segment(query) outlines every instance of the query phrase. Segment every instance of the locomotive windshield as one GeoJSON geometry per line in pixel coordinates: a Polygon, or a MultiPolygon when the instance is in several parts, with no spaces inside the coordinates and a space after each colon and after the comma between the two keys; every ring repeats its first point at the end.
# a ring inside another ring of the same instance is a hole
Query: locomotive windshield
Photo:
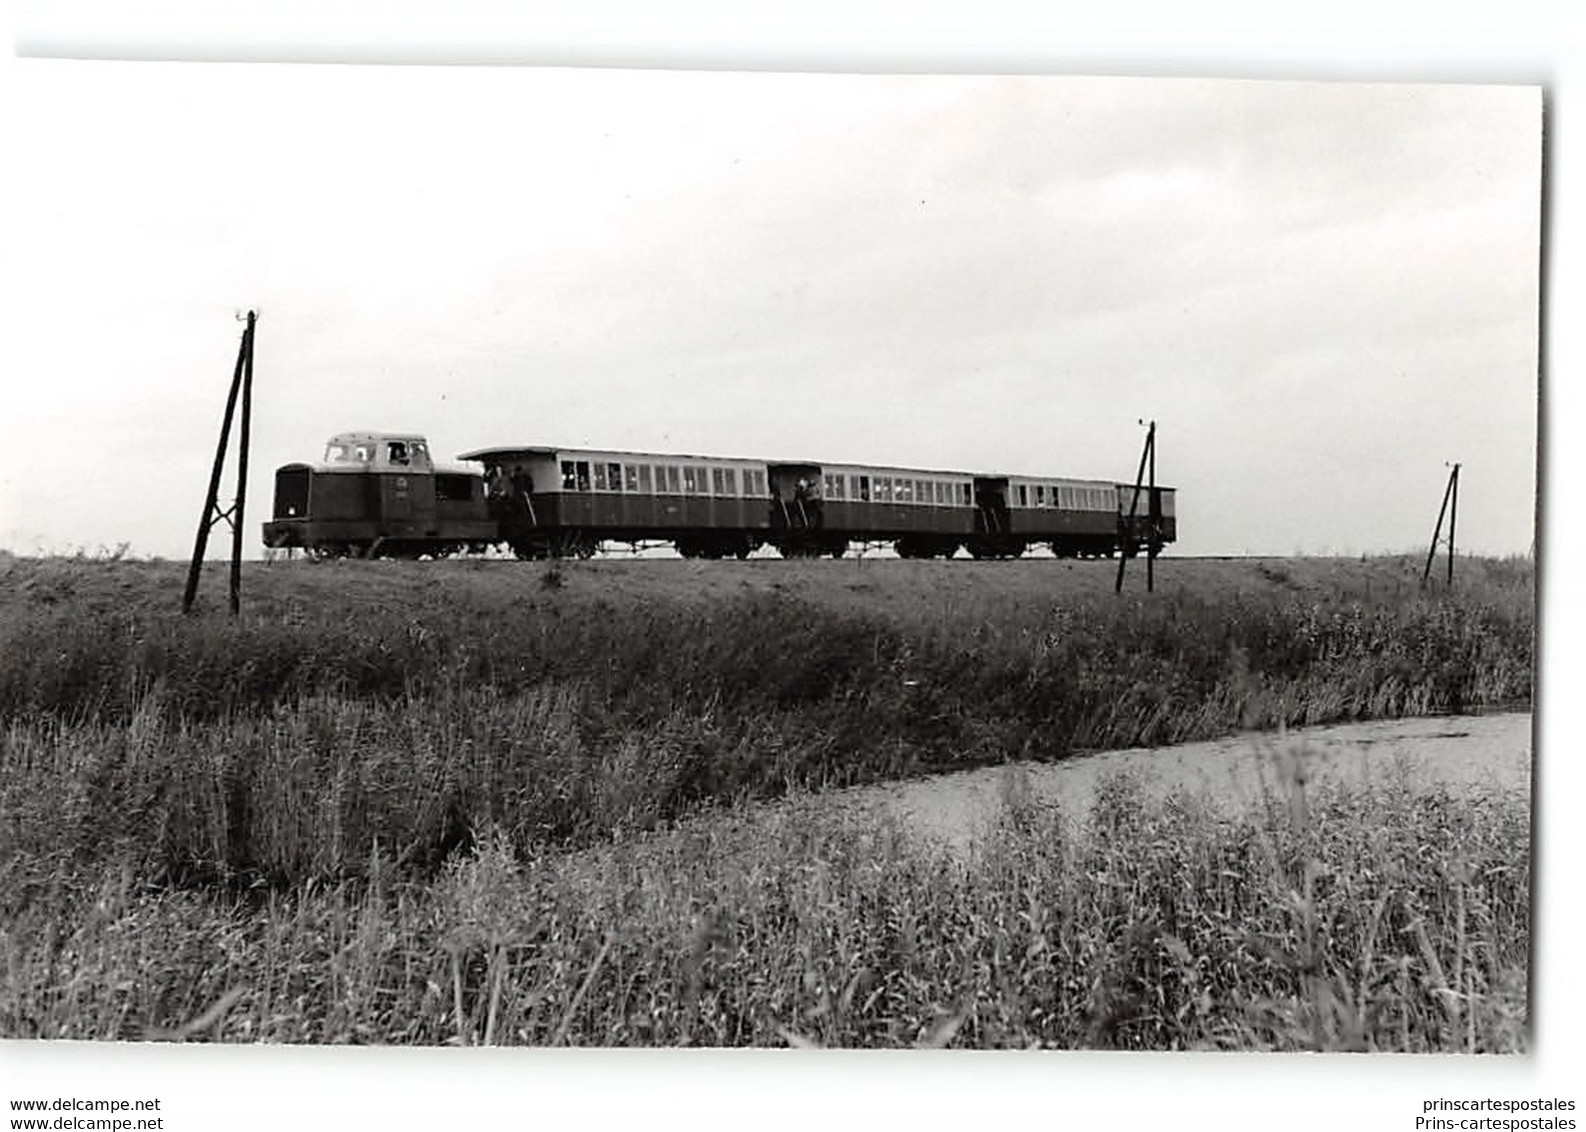
{"type": "Polygon", "coordinates": [[[370,463],[374,456],[374,445],[367,443],[347,443],[333,441],[326,446],[325,463],[370,463]]]}

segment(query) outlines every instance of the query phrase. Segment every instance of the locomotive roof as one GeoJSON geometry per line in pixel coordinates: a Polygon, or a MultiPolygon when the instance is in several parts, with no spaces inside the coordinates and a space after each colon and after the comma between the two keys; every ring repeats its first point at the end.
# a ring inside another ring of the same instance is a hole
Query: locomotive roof
{"type": "Polygon", "coordinates": [[[414,441],[428,444],[424,434],[416,431],[403,432],[362,430],[337,433],[328,438],[327,443],[343,443],[401,441],[407,442],[414,441]]]}

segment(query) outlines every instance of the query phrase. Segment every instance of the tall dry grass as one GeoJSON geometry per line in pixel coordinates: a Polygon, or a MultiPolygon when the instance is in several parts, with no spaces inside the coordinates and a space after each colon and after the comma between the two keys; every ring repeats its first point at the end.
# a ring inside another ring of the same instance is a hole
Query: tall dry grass
{"type": "Polygon", "coordinates": [[[908,1047],[1509,1051],[1525,1047],[1529,821],[1521,795],[1476,798],[1396,784],[1275,796],[1251,813],[1226,813],[1204,797],[1177,794],[1155,801],[1133,779],[1114,778],[1100,788],[1089,814],[1069,815],[1034,805],[1015,788],[997,829],[966,857],[912,838],[884,821],[856,825],[810,804],[757,815],[720,815],[664,837],[620,838],[584,853],[524,857],[495,833],[449,861],[430,885],[403,881],[382,852],[373,853],[357,881],[232,897],[152,887],[124,867],[60,868],[29,880],[10,865],[6,986],[0,1028],[10,1036],[379,1043],[908,1047]]]}
{"type": "Polygon", "coordinates": [[[155,563],[2,561],[0,573],[0,921],[7,964],[0,1027],[6,1036],[218,1038],[222,1040],[706,1044],[1253,1046],[1509,1049],[1523,1041],[1526,854],[1524,799],[1381,793],[1314,800],[1300,823],[1281,804],[1260,819],[1228,821],[1185,799],[1153,809],[1118,788],[1085,826],[1015,803],[1001,838],[970,863],[942,858],[885,828],[855,830],[810,811],[747,827],[742,801],[958,766],[1207,737],[1246,728],[1529,704],[1535,631],[1530,573],[1491,563],[1451,593],[1399,584],[1396,571],[1318,588],[1307,565],[1254,584],[1142,596],[1004,589],[997,573],[895,575],[932,596],[894,600],[882,570],[695,593],[568,563],[557,583],[469,566],[427,576],[360,568],[272,575],[277,592],[241,618],[172,615],[180,575],[155,563]],[[710,823],[667,839],[642,834],[710,810],[710,823]]]}

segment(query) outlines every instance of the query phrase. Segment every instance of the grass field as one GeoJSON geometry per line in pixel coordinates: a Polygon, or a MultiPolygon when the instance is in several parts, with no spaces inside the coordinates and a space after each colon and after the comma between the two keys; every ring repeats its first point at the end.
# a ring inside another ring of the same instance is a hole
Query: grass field
{"type": "Polygon", "coordinates": [[[1412,559],[1159,562],[1158,593],[1146,596],[1138,566],[1118,598],[1109,563],[659,561],[252,564],[245,574],[243,616],[224,616],[223,571],[212,566],[201,611],[177,615],[184,568],[171,562],[0,558],[0,847],[8,966],[0,1034],[54,1037],[188,1036],[223,1040],[640,1044],[916,1044],[1512,1049],[1524,1044],[1528,811],[1524,798],[1357,791],[1233,820],[1191,796],[1144,803],[1120,780],[1078,824],[1011,798],[1002,835],[970,862],[947,863],[895,830],[833,819],[816,801],[743,832],[747,800],[963,766],[1192,739],[1288,724],[1530,705],[1535,586],[1529,562],[1462,560],[1456,589],[1423,591],[1412,559]],[[645,836],[687,815],[713,815],[689,838],[645,836]]]}

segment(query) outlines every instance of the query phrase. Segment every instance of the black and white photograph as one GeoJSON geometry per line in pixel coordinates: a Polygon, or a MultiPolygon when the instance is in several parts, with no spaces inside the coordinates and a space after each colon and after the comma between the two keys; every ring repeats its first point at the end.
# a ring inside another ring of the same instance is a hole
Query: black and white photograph
{"type": "MultiPolygon", "coordinates": [[[[838,1051],[909,1051],[889,1075],[962,1053],[1022,1052],[1027,1070],[1124,1050],[1156,1069],[1286,1054],[1280,1065],[1440,1066],[1383,1120],[1428,1129],[1461,1073],[1536,1063],[1538,874],[1561,896],[1568,862],[1538,860],[1535,798],[1559,749],[1537,741],[1543,516],[1568,507],[1541,487],[1542,443],[1569,443],[1545,407],[1549,91],[1535,79],[1043,73],[773,67],[355,64],[37,57],[12,59],[7,84],[29,97],[9,122],[7,395],[0,430],[0,1040],[19,1074],[36,1048],[238,1057],[286,1050],[323,1071],[361,1046],[505,1072],[555,1051],[761,1051],[785,1088],[838,1051]]],[[[1526,1119],[1572,1120],[1574,1100],[1509,1075],[1479,1092],[1531,1098],[1526,1119]]],[[[132,1127],[200,1127],[105,1100],[132,1127]]]]}

